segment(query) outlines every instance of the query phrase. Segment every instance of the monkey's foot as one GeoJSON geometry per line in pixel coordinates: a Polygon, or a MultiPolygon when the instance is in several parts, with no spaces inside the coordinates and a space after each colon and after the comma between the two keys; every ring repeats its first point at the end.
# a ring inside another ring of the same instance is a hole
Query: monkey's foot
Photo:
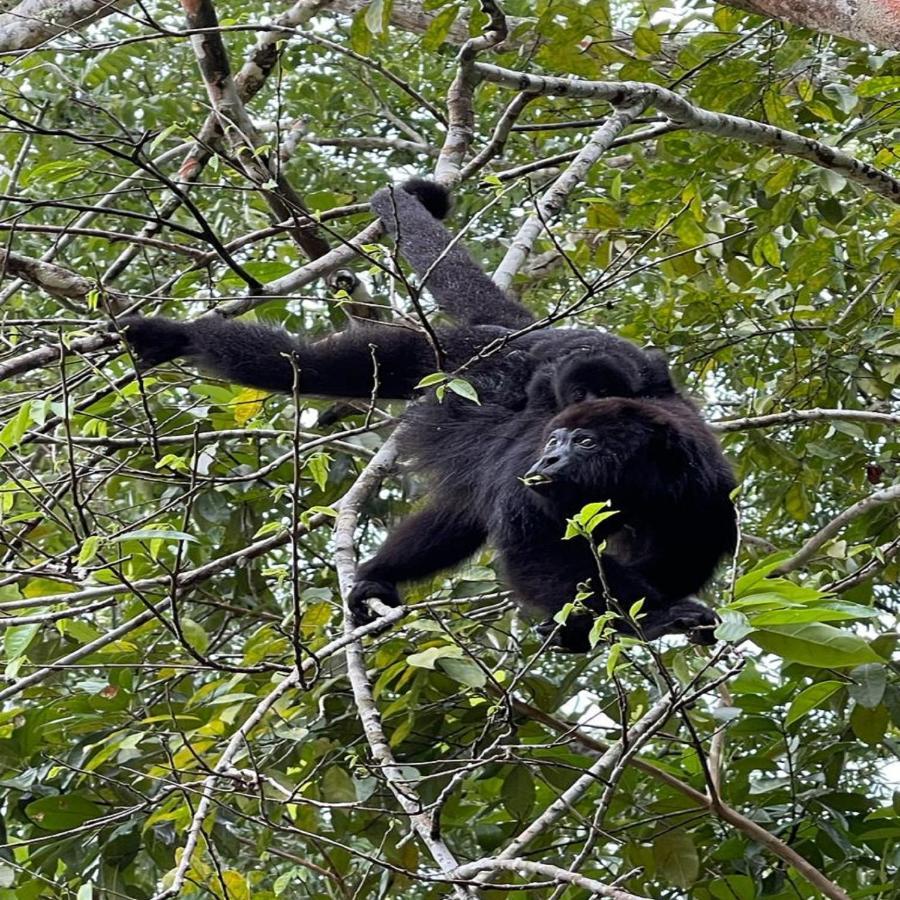
{"type": "Polygon", "coordinates": [[[719,618],[712,609],[696,599],[688,597],[678,601],[666,607],[647,610],[641,618],[640,623],[641,630],[646,640],[653,640],[666,634],[675,633],[686,634],[690,642],[699,645],[713,645],[717,642],[713,632],[719,623],[719,618]]]}

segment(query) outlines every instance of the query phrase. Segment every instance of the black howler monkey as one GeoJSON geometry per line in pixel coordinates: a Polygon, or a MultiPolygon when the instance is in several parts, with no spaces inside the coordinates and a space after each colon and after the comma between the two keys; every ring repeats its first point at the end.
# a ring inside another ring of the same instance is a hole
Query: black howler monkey
{"type": "MultiPolygon", "coordinates": [[[[399,524],[373,558],[361,566],[349,601],[357,622],[369,619],[368,598],[398,604],[397,584],[422,578],[463,561],[489,539],[498,552],[506,576],[523,604],[549,620],[583,585],[590,586],[589,610],[604,610],[610,596],[624,609],[644,598],[640,631],[648,639],[673,631],[696,631],[695,638],[711,640],[712,611],[689,596],[709,580],[719,559],[734,548],[736,528],[729,496],[735,482],[715,439],[692,404],[675,391],[664,359],[613,335],[582,329],[533,329],[534,315],[491,282],[435,217],[446,214],[450,195],[436,184],[416,179],[399,188],[380,189],[370,201],[404,256],[453,323],[436,329],[447,372],[462,366],[479,395],[479,404],[447,392],[440,403],[433,394],[408,409],[401,435],[401,450],[433,484],[428,504],[399,524]],[[617,512],[595,535],[607,541],[601,572],[586,540],[561,541],[566,518],[595,500],[610,500],[617,512]]],[[[291,391],[297,370],[301,394],[347,397],[412,398],[417,383],[436,368],[433,345],[424,331],[396,324],[366,322],[314,343],[304,342],[279,328],[242,323],[211,316],[185,323],[159,318],[128,317],[119,323],[143,367],[183,356],[227,380],[268,390],[291,391]]],[[[571,616],[556,638],[565,649],[586,651],[591,615],[571,616]]]]}

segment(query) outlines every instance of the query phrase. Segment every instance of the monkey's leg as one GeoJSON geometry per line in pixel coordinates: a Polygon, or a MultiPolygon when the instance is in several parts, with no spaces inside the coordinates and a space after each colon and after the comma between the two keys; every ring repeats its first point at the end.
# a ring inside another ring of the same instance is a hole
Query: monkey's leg
{"type": "Polygon", "coordinates": [[[185,323],[159,317],[130,316],[117,322],[144,368],[182,357],[225,380],[266,390],[291,392],[296,368],[300,393],[330,396],[367,398],[377,388],[377,396],[388,399],[409,399],[419,379],[435,369],[434,356],[425,334],[408,328],[375,323],[336,334],[311,344],[300,340],[278,327],[247,323],[211,316],[185,323]]]}
{"type": "Polygon", "coordinates": [[[375,556],[362,565],[357,572],[357,579],[348,599],[355,625],[363,624],[373,619],[365,601],[370,598],[376,598],[392,606],[400,605],[397,583],[419,580],[457,564],[473,554],[486,541],[486,533],[483,527],[469,517],[454,510],[449,501],[443,505],[437,499],[433,504],[403,520],[389,535],[375,556]]]}

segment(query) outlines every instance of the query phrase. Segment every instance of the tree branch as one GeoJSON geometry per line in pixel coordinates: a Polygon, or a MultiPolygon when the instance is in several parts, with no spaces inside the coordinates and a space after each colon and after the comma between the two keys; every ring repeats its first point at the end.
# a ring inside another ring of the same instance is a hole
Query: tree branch
{"type": "Polygon", "coordinates": [[[560,212],[569,193],[582,181],[589,170],[627,126],[642,113],[644,107],[640,101],[617,109],[593,134],[588,142],[564,172],[557,177],[538,202],[536,210],[526,220],[513,239],[503,259],[494,274],[493,279],[503,290],[509,288],[515,275],[521,268],[547,222],[560,212]]]}
{"type": "Polygon", "coordinates": [[[806,541],[796,554],[782,563],[773,571],[773,575],[784,575],[805,565],[821,547],[834,537],[849,523],[860,516],[883,504],[900,500],[900,483],[871,494],[844,510],[806,541]]]}
{"type": "Polygon", "coordinates": [[[806,160],[819,167],[840,173],[848,179],[864,186],[894,203],[900,203],[900,181],[871,165],[823,143],[777,127],[737,116],[711,112],[696,106],[675,93],[652,83],[591,81],[531,75],[482,63],[474,63],[475,70],[483,79],[519,90],[569,97],[603,99],[617,106],[640,101],[666,115],[671,121],[689,129],[768,147],[780,153],[806,160]]]}

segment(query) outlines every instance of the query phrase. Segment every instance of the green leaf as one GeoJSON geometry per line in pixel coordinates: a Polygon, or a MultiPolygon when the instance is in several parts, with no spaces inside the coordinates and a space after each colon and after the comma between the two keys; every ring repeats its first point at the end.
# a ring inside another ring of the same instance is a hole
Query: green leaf
{"type": "Polygon", "coordinates": [[[616,669],[623,647],[621,643],[614,643],[611,647],[606,662],[606,669],[608,676],[612,676],[616,669]]]}
{"type": "Polygon", "coordinates": [[[653,854],[660,876],[676,887],[687,889],[693,885],[699,875],[699,860],[696,848],[690,835],[681,831],[670,831],[656,838],[653,843],[653,854]]]}
{"type": "Polygon", "coordinates": [[[146,529],[141,529],[121,534],[107,539],[111,542],[123,542],[129,540],[150,540],[198,542],[197,538],[184,532],[172,530],[146,529]]]}
{"type": "Polygon", "coordinates": [[[45,186],[60,184],[82,177],[90,167],[88,162],[83,159],[68,159],[48,162],[36,166],[23,175],[21,182],[23,186],[29,186],[33,184],[39,184],[45,186]]]}
{"type": "MultiPolygon", "coordinates": [[[[372,33],[368,26],[368,9],[363,5],[352,18],[349,37],[351,49],[358,53],[368,56],[371,52],[374,44],[372,33]]],[[[362,248],[364,252],[369,252],[365,246],[362,248]]]]}
{"type": "Polygon", "coordinates": [[[587,223],[589,228],[601,230],[607,230],[621,227],[622,219],[615,207],[611,204],[596,198],[588,198],[584,202],[589,204],[587,212],[587,223]]]}
{"type": "Polygon", "coordinates": [[[524,820],[532,810],[535,799],[535,788],[533,776],[525,765],[515,765],[504,780],[501,793],[503,803],[508,812],[518,820],[524,820]]]}
{"type": "Polygon", "coordinates": [[[28,804],[25,811],[28,818],[47,831],[62,831],[77,827],[87,821],[97,818],[103,814],[103,809],[91,800],[77,794],[68,794],[43,797],[28,804]]]}
{"type": "Polygon", "coordinates": [[[577,536],[589,537],[602,522],[617,514],[618,511],[609,509],[610,505],[609,500],[585,505],[575,516],[567,520],[567,529],[562,539],[570,539],[577,536]]]}
{"type": "Polygon", "coordinates": [[[854,92],[854,89],[848,85],[837,83],[831,83],[825,85],[822,91],[824,95],[835,102],[838,107],[843,113],[848,114],[853,111],[858,104],[858,94],[854,92]]]}
{"type": "Polygon", "coordinates": [[[251,891],[245,875],[237,870],[231,869],[227,869],[222,874],[222,879],[226,893],[224,894],[231,900],[251,900],[251,891]]]}
{"type": "Polygon", "coordinates": [[[753,631],[753,627],[747,617],[743,613],[733,610],[722,610],[719,614],[721,620],[714,633],[715,637],[720,640],[730,642],[736,642],[741,640],[753,631]]]}
{"type": "Polygon", "coordinates": [[[20,405],[16,414],[6,424],[0,432],[0,459],[6,451],[17,446],[27,431],[32,420],[31,413],[32,404],[30,400],[20,405]]]}
{"type": "Polygon", "coordinates": [[[473,688],[483,688],[487,681],[486,673],[472,660],[465,658],[460,659],[445,657],[437,659],[437,667],[442,670],[454,680],[473,688]]]}
{"type": "Polygon", "coordinates": [[[646,56],[651,56],[657,54],[661,48],[661,39],[659,34],[649,28],[643,27],[638,27],[633,33],[634,46],[646,56]]]}
{"type": "Polygon", "coordinates": [[[900,90],[900,76],[894,75],[889,76],[878,76],[867,79],[856,85],[855,90],[857,95],[861,97],[872,97],[882,93],[896,91],[900,90]]]}
{"type": "Polygon", "coordinates": [[[95,557],[100,545],[100,537],[96,535],[89,535],[84,541],[78,555],[77,561],[78,565],[82,566],[86,565],[95,557]]]}
{"type": "Polygon", "coordinates": [[[435,372],[425,376],[415,385],[415,389],[420,389],[443,383],[447,381],[448,377],[444,372],[435,372]]]}
{"type": "Polygon", "coordinates": [[[332,458],[330,454],[323,452],[317,452],[307,459],[304,469],[308,472],[319,489],[324,491],[326,487],[332,458]]]}
{"type": "Polygon", "coordinates": [[[459,646],[447,644],[435,647],[430,647],[423,651],[406,656],[406,661],[409,666],[420,668],[434,669],[438,660],[443,659],[460,659],[464,657],[463,651],[459,646]]]}
{"type": "Polygon", "coordinates": [[[789,608],[765,611],[751,616],[750,620],[755,628],[772,625],[793,624],[812,622],[820,622],[841,621],[877,617],[877,611],[863,606],[845,601],[834,601],[826,604],[811,606],[793,606],[789,608]]]}
{"type": "Polygon", "coordinates": [[[357,801],[356,787],[350,775],[343,769],[337,766],[330,766],[321,778],[320,787],[323,799],[327,802],[342,803],[353,802],[357,801]]]}
{"type": "Polygon", "coordinates": [[[153,140],[150,144],[147,151],[150,156],[155,155],[160,147],[166,140],[170,136],[176,132],[181,126],[177,123],[172,123],[160,132],[153,140]]]}
{"type": "Polygon", "coordinates": [[[874,746],[880,743],[885,735],[889,720],[889,714],[886,706],[880,705],[873,709],[869,709],[857,703],[850,714],[850,724],[854,733],[860,740],[869,745],[874,746]]]}
{"type": "Polygon", "coordinates": [[[365,23],[370,33],[375,36],[379,36],[383,34],[388,27],[393,0],[372,0],[365,11],[365,23]]]}
{"type": "Polygon", "coordinates": [[[847,667],[870,662],[884,662],[865,641],[857,636],[823,624],[792,625],[770,626],[754,631],[750,638],[764,650],[775,654],[785,659],[816,667],[829,668],[847,667]]]}
{"type": "Polygon", "coordinates": [[[873,709],[879,705],[883,699],[887,683],[887,669],[885,665],[870,663],[855,668],[849,673],[852,681],[848,686],[848,691],[851,698],[864,707],[873,709]]]}
{"type": "Polygon", "coordinates": [[[183,633],[185,637],[192,647],[202,654],[209,646],[209,637],[204,627],[198,622],[190,618],[185,617],[180,620],[183,633]]]}
{"type": "Polygon", "coordinates": [[[23,656],[26,652],[31,642],[41,629],[40,623],[30,623],[12,626],[5,629],[4,638],[4,643],[6,658],[11,662],[23,656]]]}
{"type": "Polygon", "coordinates": [[[477,404],[480,405],[480,401],[476,390],[468,381],[458,378],[454,378],[448,382],[447,387],[456,394],[477,404]]]}
{"type": "Polygon", "coordinates": [[[786,725],[790,725],[799,720],[812,710],[820,707],[827,699],[844,686],[843,682],[835,681],[825,681],[811,685],[800,692],[791,703],[787,713],[785,721],[786,725]]]}
{"type": "Polygon", "coordinates": [[[757,265],[761,265],[764,261],[773,266],[779,266],[781,261],[781,252],[775,235],[770,232],[766,232],[755,244],[752,252],[753,260],[757,265]]]}
{"type": "Polygon", "coordinates": [[[436,15],[431,22],[422,37],[421,42],[422,49],[427,52],[432,52],[438,49],[446,39],[459,13],[459,8],[457,4],[452,4],[436,15]]]}

